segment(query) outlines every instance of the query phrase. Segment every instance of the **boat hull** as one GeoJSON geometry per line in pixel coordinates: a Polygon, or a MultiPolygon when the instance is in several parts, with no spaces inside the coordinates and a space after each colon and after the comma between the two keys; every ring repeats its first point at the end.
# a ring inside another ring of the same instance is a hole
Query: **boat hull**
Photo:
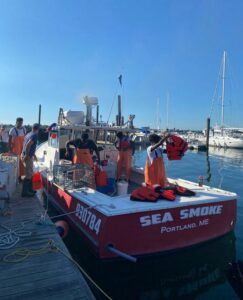
{"type": "Polygon", "coordinates": [[[225,201],[216,201],[209,203],[194,205],[189,205],[166,209],[143,211],[134,213],[115,215],[106,215],[100,212],[97,208],[88,206],[82,199],[78,199],[54,184],[50,182],[48,187],[49,193],[49,198],[53,205],[62,213],[72,213],[66,216],[70,224],[77,232],[88,244],[93,252],[100,258],[111,258],[117,256],[107,250],[107,246],[112,246],[130,255],[138,256],[143,255],[153,254],[165,251],[172,251],[191,246],[211,240],[221,236],[233,230],[236,219],[236,199],[225,201]]]}

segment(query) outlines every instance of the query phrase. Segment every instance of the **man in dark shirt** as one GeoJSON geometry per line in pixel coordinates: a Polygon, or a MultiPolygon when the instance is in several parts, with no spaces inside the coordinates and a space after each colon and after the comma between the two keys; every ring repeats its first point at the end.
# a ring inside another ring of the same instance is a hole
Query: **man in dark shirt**
{"type": "Polygon", "coordinates": [[[93,152],[95,152],[98,160],[98,163],[100,163],[100,155],[97,147],[93,140],[89,139],[89,135],[87,133],[83,133],[82,135],[82,139],[77,139],[68,141],[66,144],[66,157],[69,157],[69,154],[70,146],[74,146],[76,151],[73,161],[74,164],[84,164],[89,165],[92,169],[93,167],[93,161],[92,156],[93,152]]]}
{"type": "Polygon", "coordinates": [[[32,131],[28,133],[25,137],[23,148],[21,156],[25,166],[25,178],[23,184],[22,197],[31,197],[34,195],[34,191],[32,189],[32,185],[33,165],[33,160],[37,160],[35,153],[37,144],[39,128],[39,124],[34,124],[32,128],[32,131]]]}

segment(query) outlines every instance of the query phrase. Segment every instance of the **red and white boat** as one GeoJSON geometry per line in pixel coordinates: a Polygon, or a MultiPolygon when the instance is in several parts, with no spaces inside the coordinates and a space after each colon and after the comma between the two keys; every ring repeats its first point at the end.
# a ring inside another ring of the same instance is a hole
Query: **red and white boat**
{"type": "MultiPolygon", "coordinates": [[[[61,123],[49,132],[49,140],[38,147],[37,154],[44,184],[44,192],[55,207],[61,214],[65,214],[69,223],[88,244],[93,252],[102,259],[116,257],[120,255],[130,258],[137,256],[159,253],[159,252],[175,250],[196,245],[219,237],[233,230],[236,222],[236,204],[237,194],[207,186],[199,186],[198,184],[180,179],[169,179],[169,181],[194,191],[196,195],[191,197],[179,196],[173,201],[160,200],[154,203],[131,201],[129,194],[119,196],[102,193],[86,185],[85,181],[76,188],[75,183],[77,177],[72,164],[65,164],[63,157],[66,140],[79,136],[81,132],[87,130],[87,125],[65,125],[61,123]]],[[[111,142],[119,128],[111,127],[89,126],[90,137],[95,139],[98,144],[102,145],[101,159],[109,158],[115,166],[117,152],[111,142]],[[105,137],[104,141],[99,141],[100,137],[105,137]]],[[[133,167],[130,191],[144,181],[142,168],[133,167]]]]}

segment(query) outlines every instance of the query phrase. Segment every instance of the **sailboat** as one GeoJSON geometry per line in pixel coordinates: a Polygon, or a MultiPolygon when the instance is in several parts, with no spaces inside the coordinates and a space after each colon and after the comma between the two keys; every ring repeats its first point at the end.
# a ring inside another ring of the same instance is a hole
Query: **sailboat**
{"type": "Polygon", "coordinates": [[[243,149],[243,138],[242,134],[236,134],[237,130],[230,128],[225,127],[224,121],[225,115],[225,84],[226,62],[226,57],[227,55],[225,50],[223,54],[222,71],[222,85],[221,106],[221,126],[216,126],[218,127],[213,128],[210,136],[209,143],[210,146],[228,148],[236,148],[243,149]]]}

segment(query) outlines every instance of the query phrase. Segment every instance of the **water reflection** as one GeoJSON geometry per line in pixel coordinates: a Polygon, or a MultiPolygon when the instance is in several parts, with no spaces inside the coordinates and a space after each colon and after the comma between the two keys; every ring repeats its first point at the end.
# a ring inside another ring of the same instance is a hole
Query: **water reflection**
{"type": "Polygon", "coordinates": [[[218,156],[227,158],[237,160],[239,162],[243,163],[243,149],[236,149],[222,148],[218,148],[210,147],[209,150],[209,155],[218,156]]]}
{"type": "Polygon", "coordinates": [[[210,162],[209,155],[208,151],[206,151],[206,166],[207,172],[206,172],[207,174],[206,179],[208,183],[210,183],[211,177],[212,176],[211,171],[211,166],[210,162]]]}
{"type": "MultiPolygon", "coordinates": [[[[104,289],[113,299],[137,299],[144,300],[148,299],[153,300],[166,299],[194,299],[200,294],[208,290],[212,287],[222,283],[226,281],[225,271],[228,267],[228,263],[235,259],[235,239],[233,233],[208,243],[200,245],[189,250],[188,249],[177,253],[154,257],[139,259],[136,264],[129,263],[125,261],[110,261],[102,262],[95,258],[90,253],[77,237],[72,233],[67,242],[68,246],[72,250],[72,254],[88,272],[104,289]]],[[[99,295],[97,295],[99,299],[104,299],[99,295]]]]}

